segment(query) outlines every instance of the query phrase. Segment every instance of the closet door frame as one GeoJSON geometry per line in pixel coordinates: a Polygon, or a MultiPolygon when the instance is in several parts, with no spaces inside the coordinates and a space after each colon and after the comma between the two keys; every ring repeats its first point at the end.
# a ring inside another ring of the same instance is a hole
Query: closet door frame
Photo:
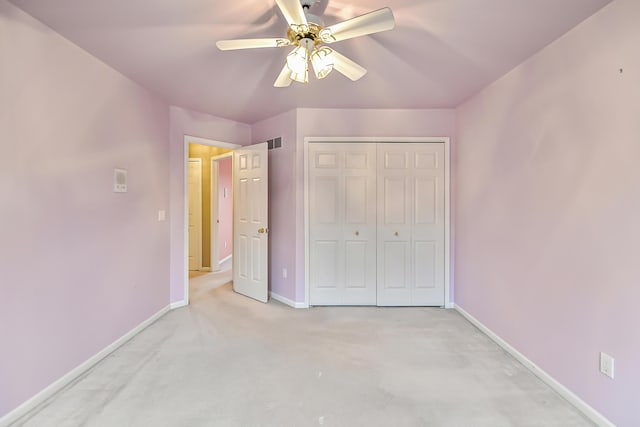
{"type": "Polygon", "coordinates": [[[309,204],[309,169],[308,165],[309,157],[309,143],[352,143],[356,142],[369,143],[385,142],[412,143],[439,143],[444,144],[445,168],[444,196],[445,200],[444,207],[445,234],[444,239],[444,294],[445,308],[454,308],[454,303],[451,297],[451,231],[451,171],[450,138],[446,137],[304,137],[304,222],[305,254],[305,293],[304,306],[309,308],[310,294],[310,237],[309,204]]]}

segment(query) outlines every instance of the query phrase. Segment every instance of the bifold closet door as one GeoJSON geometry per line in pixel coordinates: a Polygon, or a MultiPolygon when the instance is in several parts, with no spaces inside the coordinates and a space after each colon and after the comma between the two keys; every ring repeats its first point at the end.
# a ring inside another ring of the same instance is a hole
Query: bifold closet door
{"type": "Polygon", "coordinates": [[[377,197],[378,210],[377,221],[377,306],[444,306],[444,144],[434,143],[425,144],[409,143],[379,143],[377,157],[378,166],[377,197]]]}
{"type": "Polygon", "coordinates": [[[376,305],[376,145],[369,143],[310,143],[308,151],[309,173],[309,223],[310,254],[309,259],[310,305],[376,305]]]}

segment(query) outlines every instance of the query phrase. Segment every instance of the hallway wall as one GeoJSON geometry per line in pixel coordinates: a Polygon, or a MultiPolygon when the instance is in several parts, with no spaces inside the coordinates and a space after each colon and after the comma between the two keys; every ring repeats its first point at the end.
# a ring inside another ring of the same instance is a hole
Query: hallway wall
{"type": "MultiPolygon", "coordinates": [[[[213,247],[211,224],[211,179],[212,175],[211,164],[211,158],[231,151],[230,149],[208,146],[197,144],[189,144],[189,158],[198,158],[202,160],[202,172],[201,176],[202,184],[202,224],[201,228],[202,232],[202,266],[206,268],[211,268],[211,259],[213,247]]],[[[232,247],[228,245],[229,251],[232,247]]],[[[224,258],[225,254],[219,257],[224,258]]]]}
{"type": "Polygon", "coordinates": [[[227,257],[232,255],[233,243],[233,203],[232,168],[232,157],[229,157],[218,160],[218,199],[219,213],[218,236],[218,248],[219,260],[223,260],[227,257]]]}

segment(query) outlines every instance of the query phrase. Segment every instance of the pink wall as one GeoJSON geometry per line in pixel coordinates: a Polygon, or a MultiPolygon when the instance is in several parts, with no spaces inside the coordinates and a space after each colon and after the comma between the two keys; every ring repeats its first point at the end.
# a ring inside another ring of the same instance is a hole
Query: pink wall
{"type": "Polygon", "coordinates": [[[170,302],[180,302],[184,300],[184,285],[185,257],[184,243],[185,239],[184,220],[185,197],[184,140],[185,135],[205,138],[221,142],[242,145],[247,145],[251,140],[251,129],[249,125],[219,118],[206,114],[172,106],[170,110],[170,145],[169,150],[170,172],[170,181],[169,185],[170,195],[170,234],[171,242],[170,265],[170,302]]]}
{"type": "Polygon", "coordinates": [[[452,157],[454,156],[455,111],[450,109],[430,110],[380,110],[358,109],[297,109],[296,144],[296,167],[295,172],[296,192],[295,199],[296,213],[296,238],[295,242],[296,270],[296,301],[300,302],[304,301],[305,288],[304,283],[304,166],[304,137],[318,136],[353,137],[387,137],[446,136],[451,137],[452,157]]]}
{"type": "Polygon", "coordinates": [[[2,131],[0,147],[0,298],[3,303],[0,312],[0,417],[27,400],[167,305],[169,301],[169,223],[157,221],[157,210],[168,209],[169,164],[168,160],[169,106],[4,0],[0,0],[0,21],[3,42],[0,51],[0,127],[2,131]],[[112,192],[113,168],[128,168],[128,193],[116,194],[112,192]]]}
{"type": "Polygon", "coordinates": [[[638,387],[640,380],[640,264],[637,257],[640,238],[640,72],[640,3],[636,0],[616,0],[459,108],[457,143],[456,303],[462,307],[618,426],[640,426],[638,387]],[[600,350],[615,357],[617,378],[612,381],[597,371],[600,350]]]}
{"type": "Polygon", "coordinates": [[[294,226],[296,220],[295,187],[296,115],[296,111],[292,110],[285,113],[252,125],[252,137],[255,144],[276,137],[282,137],[282,147],[269,151],[269,255],[270,259],[269,266],[270,288],[274,293],[295,301],[296,261],[296,230],[294,226]],[[282,269],[287,269],[287,278],[283,278],[282,269]]]}
{"type": "Polygon", "coordinates": [[[233,211],[232,184],[232,157],[228,157],[223,159],[218,160],[218,205],[219,213],[218,236],[218,256],[220,260],[232,254],[232,241],[233,220],[232,215],[233,211]],[[226,190],[226,198],[225,195],[225,188],[226,190]]]}

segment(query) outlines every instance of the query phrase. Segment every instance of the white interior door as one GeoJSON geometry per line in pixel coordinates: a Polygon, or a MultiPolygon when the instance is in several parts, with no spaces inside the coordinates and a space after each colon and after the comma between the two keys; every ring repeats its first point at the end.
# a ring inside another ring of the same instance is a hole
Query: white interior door
{"type": "Polygon", "coordinates": [[[314,143],[309,145],[309,177],[310,265],[310,305],[376,305],[376,145],[372,143],[314,143]]]}
{"type": "Polygon", "coordinates": [[[233,288],[237,292],[263,302],[268,302],[268,152],[267,143],[262,143],[234,150],[233,156],[233,190],[234,194],[233,225],[233,288]]]}
{"type": "Polygon", "coordinates": [[[380,143],[378,147],[378,224],[377,305],[396,306],[444,306],[444,239],[445,235],[444,212],[444,172],[444,144],[380,143]]]}
{"type": "Polygon", "coordinates": [[[189,252],[188,256],[189,266],[189,270],[201,270],[202,266],[202,160],[198,158],[189,158],[188,167],[188,198],[189,202],[188,217],[188,226],[189,252]]]}

